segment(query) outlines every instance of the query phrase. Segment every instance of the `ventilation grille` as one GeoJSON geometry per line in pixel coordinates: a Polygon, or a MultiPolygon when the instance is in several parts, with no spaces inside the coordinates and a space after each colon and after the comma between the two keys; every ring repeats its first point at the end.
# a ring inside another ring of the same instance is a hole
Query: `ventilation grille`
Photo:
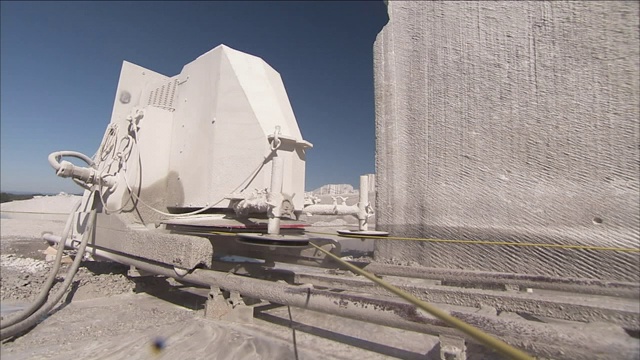
{"type": "Polygon", "coordinates": [[[174,79],[166,83],[152,91],[149,94],[147,105],[156,107],[171,111],[175,111],[175,108],[173,107],[175,95],[176,88],[178,84],[178,79],[174,79]]]}

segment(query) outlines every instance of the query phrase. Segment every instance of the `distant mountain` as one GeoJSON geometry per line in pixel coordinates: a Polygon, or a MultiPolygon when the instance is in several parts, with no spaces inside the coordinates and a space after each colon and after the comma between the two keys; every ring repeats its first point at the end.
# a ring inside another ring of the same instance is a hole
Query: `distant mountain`
{"type": "Polygon", "coordinates": [[[0,203],[10,202],[16,200],[25,200],[33,198],[35,196],[41,195],[42,194],[21,193],[22,194],[14,193],[7,193],[4,192],[0,193],[0,203]]]}
{"type": "MultiPolygon", "coordinates": [[[[26,200],[31,199],[37,196],[55,196],[63,193],[54,194],[50,193],[38,193],[19,191],[14,192],[0,192],[0,203],[9,202],[19,200],[26,200]]],[[[71,194],[80,196],[83,194],[71,194]]]]}
{"type": "MultiPolygon", "coordinates": [[[[359,188],[354,189],[353,185],[347,184],[328,184],[309,192],[306,192],[306,194],[311,194],[316,196],[325,195],[334,195],[355,194],[359,194],[359,188]]],[[[366,174],[367,178],[368,192],[376,192],[376,185],[375,174],[366,174]]]]}
{"type": "Polygon", "coordinates": [[[3,194],[23,195],[56,195],[57,193],[56,194],[52,193],[45,193],[29,191],[2,191],[3,194]]]}
{"type": "Polygon", "coordinates": [[[315,196],[326,195],[333,195],[352,194],[356,194],[359,192],[356,190],[354,190],[353,186],[349,184],[328,184],[309,192],[315,196]]]}

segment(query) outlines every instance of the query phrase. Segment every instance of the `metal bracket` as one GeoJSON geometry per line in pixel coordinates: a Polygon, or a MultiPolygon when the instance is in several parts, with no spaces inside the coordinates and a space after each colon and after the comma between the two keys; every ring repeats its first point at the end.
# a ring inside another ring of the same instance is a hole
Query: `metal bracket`
{"type": "Polygon", "coordinates": [[[144,277],[155,276],[155,274],[147,272],[146,271],[137,269],[135,266],[131,265],[127,273],[127,276],[131,278],[137,278],[144,277]]]}
{"type": "Polygon", "coordinates": [[[441,360],[466,360],[466,347],[465,340],[462,338],[444,335],[439,335],[440,343],[440,354],[441,360]]]}
{"type": "Polygon", "coordinates": [[[247,306],[239,293],[235,292],[223,291],[219,287],[213,286],[210,289],[205,307],[205,318],[212,320],[223,320],[244,323],[253,323],[253,307],[247,306]]]}

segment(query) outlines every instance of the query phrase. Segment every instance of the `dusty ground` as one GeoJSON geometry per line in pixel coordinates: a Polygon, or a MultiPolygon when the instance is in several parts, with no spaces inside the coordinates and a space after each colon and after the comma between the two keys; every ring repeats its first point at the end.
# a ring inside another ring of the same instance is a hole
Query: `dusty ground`
{"type": "MultiPolygon", "coordinates": [[[[117,264],[98,262],[84,262],[70,290],[50,316],[24,336],[0,346],[1,359],[67,359],[72,358],[117,359],[181,358],[190,359],[380,359],[384,358],[421,359],[438,357],[437,338],[429,336],[292,308],[290,319],[287,307],[265,304],[256,308],[253,323],[249,324],[204,319],[205,289],[190,288],[162,278],[127,278],[127,268],[117,264]],[[165,346],[159,354],[153,352],[152,343],[159,339],[165,346]]],[[[6,317],[34,299],[48,275],[50,267],[43,252],[49,246],[38,238],[44,230],[60,234],[64,225],[65,216],[9,213],[3,212],[0,227],[0,294],[2,301],[2,316],[6,317]]],[[[72,206],[72,199],[48,199],[52,206],[46,207],[47,198],[3,205],[2,210],[63,212],[72,206]]],[[[356,255],[367,255],[371,245],[358,240],[347,240],[346,248],[356,255]]],[[[318,227],[318,231],[329,232],[340,226],[337,221],[327,220],[327,227],[318,227]]],[[[60,275],[66,273],[68,263],[60,270],[60,275]]]]}

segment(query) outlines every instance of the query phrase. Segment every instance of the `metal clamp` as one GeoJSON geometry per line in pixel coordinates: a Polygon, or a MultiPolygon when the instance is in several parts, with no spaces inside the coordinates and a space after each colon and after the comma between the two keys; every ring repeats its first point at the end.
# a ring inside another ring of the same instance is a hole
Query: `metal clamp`
{"type": "Polygon", "coordinates": [[[271,143],[271,150],[274,151],[275,151],[281,146],[282,142],[279,138],[280,132],[281,132],[281,128],[280,126],[276,126],[275,129],[271,143]]]}

